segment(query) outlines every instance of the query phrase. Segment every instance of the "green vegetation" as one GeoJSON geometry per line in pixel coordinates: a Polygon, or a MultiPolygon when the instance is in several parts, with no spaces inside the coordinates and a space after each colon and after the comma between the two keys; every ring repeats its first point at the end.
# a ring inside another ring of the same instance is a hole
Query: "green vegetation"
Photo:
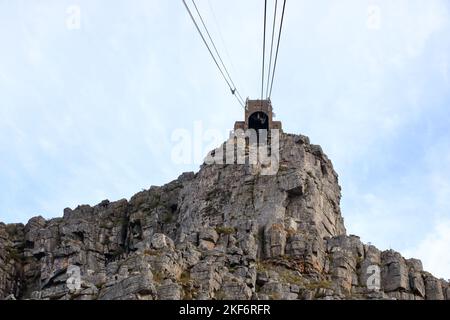
{"type": "Polygon", "coordinates": [[[281,296],[280,293],[276,292],[272,293],[268,295],[270,300],[281,300],[281,296]]]}
{"type": "Polygon", "coordinates": [[[118,220],[117,218],[118,224],[118,225],[125,226],[127,226],[129,222],[129,217],[125,215],[121,216],[118,220]]]}
{"type": "Polygon", "coordinates": [[[11,236],[16,235],[17,233],[17,228],[15,224],[7,224],[5,228],[7,233],[11,236]]]}
{"type": "Polygon", "coordinates": [[[232,266],[228,267],[228,271],[231,273],[233,273],[237,270],[236,269],[235,267],[230,267],[232,266]]]}
{"type": "Polygon", "coordinates": [[[322,292],[317,291],[314,296],[315,299],[320,299],[325,297],[327,295],[322,292]]]}
{"type": "Polygon", "coordinates": [[[18,261],[22,260],[22,256],[21,255],[16,248],[8,247],[6,249],[7,254],[7,258],[10,260],[18,261]]]}
{"type": "Polygon", "coordinates": [[[269,270],[271,266],[270,265],[269,263],[261,261],[258,261],[256,264],[256,268],[257,272],[264,272],[269,270]]]}
{"type": "Polygon", "coordinates": [[[364,261],[364,257],[362,256],[358,256],[360,257],[357,257],[356,261],[357,265],[359,265],[364,261]]]}
{"type": "Polygon", "coordinates": [[[330,289],[332,285],[331,281],[325,280],[320,280],[322,281],[313,282],[305,285],[305,287],[309,290],[314,290],[320,288],[330,289]]]}
{"type": "Polygon", "coordinates": [[[153,273],[153,280],[158,283],[162,282],[165,278],[165,275],[162,273],[164,272],[156,271],[154,272],[153,273]]]}
{"type": "Polygon", "coordinates": [[[196,297],[198,293],[198,291],[196,289],[192,288],[188,288],[183,290],[183,300],[194,300],[196,297]]]}
{"type": "Polygon", "coordinates": [[[169,224],[174,222],[175,220],[175,218],[173,214],[166,213],[168,214],[164,215],[163,219],[162,220],[164,224],[169,224]]]}
{"type": "Polygon", "coordinates": [[[95,285],[98,290],[100,290],[105,286],[106,282],[102,282],[104,281],[97,283],[95,285]]]}
{"type": "Polygon", "coordinates": [[[143,253],[145,254],[143,255],[152,256],[158,256],[162,253],[159,251],[154,249],[150,249],[148,248],[146,249],[145,249],[143,253]]]}
{"type": "Polygon", "coordinates": [[[184,271],[183,271],[179,278],[178,282],[180,283],[183,288],[183,295],[182,299],[185,300],[193,300],[197,297],[198,293],[198,287],[195,283],[195,282],[191,277],[190,271],[186,270],[184,271]]]}
{"type": "Polygon", "coordinates": [[[285,229],[283,225],[278,223],[274,223],[276,224],[272,224],[271,229],[275,231],[285,231],[285,229]]]}
{"type": "Polygon", "coordinates": [[[183,271],[181,275],[180,274],[179,283],[183,285],[187,284],[191,281],[191,277],[190,272],[186,270],[187,271],[183,271]]]}
{"type": "Polygon", "coordinates": [[[99,228],[104,229],[111,229],[112,227],[112,223],[109,221],[103,221],[103,219],[100,223],[99,228]]]}
{"type": "Polygon", "coordinates": [[[236,229],[232,227],[218,226],[215,229],[218,234],[221,235],[227,235],[234,234],[236,231],[236,229]]]}
{"type": "Polygon", "coordinates": [[[280,274],[281,280],[285,283],[293,284],[298,285],[300,286],[304,284],[304,280],[302,276],[291,271],[287,270],[280,272],[280,274]]]}
{"type": "Polygon", "coordinates": [[[216,301],[217,300],[225,300],[226,296],[225,292],[222,290],[220,290],[214,293],[216,294],[214,296],[216,301]]]}

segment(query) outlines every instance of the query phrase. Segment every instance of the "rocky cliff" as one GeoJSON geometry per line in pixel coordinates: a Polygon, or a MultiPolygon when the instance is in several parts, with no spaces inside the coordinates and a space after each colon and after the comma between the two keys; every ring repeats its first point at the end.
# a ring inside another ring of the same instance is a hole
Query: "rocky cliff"
{"type": "Polygon", "coordinates": [[[41,217],[32,218],[27,224],[0,224],[0,298],[19,299],[309,299],[450,299],[450,285],[424,271],[419,260],[405,259],[395,251],[381,251],[370,245],[363,244],[357,236],[347,235],[340,210],[340,189],[337,176],[330,161],[318,146],[310,144],[307,137],[282,133],[280,144],[280,167],[276,175],[264,176],[251,171],[247,165],[203,165],[198,173],[186,173],[166,185],[140,192],[130,199],[113,202],[106,200],[95,206],[82,205],[74,209],[65,209],[63,217],[47,220],[41,217]],[[377,269],[380,273],[378,287],[377,269]]]}

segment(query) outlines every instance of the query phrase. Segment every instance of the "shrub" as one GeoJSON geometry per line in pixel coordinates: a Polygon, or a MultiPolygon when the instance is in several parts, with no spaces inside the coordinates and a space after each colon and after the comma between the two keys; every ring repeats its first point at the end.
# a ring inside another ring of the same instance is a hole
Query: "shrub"
{"type": "Polygon", "coordinates": [[[228,235],[233,234],[236,232],[235,228],[231,227],[219,226],[218,225],[215,229],[218,234],[228,235]]]}
{"type": "Polygon", "coordinates": [[[191,276],[189,271],[183,271],[180,276],[179,281],[182,285],[185,284],[186,284],[191,280],[191,276]]]}
{"type": "Polygon", "coordinates": [[[314,290],[320,288],[330,289],[332,285],[332,284],[330,281],[326,280],[320,280],[322,281],[313,282],[305,285],[305,287],[309,290],[314,290]]]}

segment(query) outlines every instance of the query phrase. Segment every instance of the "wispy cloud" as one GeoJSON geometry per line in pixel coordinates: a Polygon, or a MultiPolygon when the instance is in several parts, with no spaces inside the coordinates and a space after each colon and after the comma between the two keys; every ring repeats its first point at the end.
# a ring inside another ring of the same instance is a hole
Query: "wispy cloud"
{"type": "Polygon", "coordinates": [[[449,268],[450,264],[450,256],[448,247],[450,242],[450,220],[436,220],[433,228],[429,233],[425,234],[419,244],[414,247],[404,251],[404,254],[408,257],[420,257],[423,263],[425,270],[431,272],[435,275],[450,281],[450,272],[449,268]]]}

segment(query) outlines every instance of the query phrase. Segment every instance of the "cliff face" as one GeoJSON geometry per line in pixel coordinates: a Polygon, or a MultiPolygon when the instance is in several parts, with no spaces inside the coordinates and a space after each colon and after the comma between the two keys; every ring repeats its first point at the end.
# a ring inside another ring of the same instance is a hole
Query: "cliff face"
{"type": "Polygon", "coordinates": [[[347,236],[340,210],[340,187],[332,165],[319,146],[311,145],[307,137],[282,134],[280,144],[280,168],[276,175],[266,176],[257,174],[248,165],[203,165],[198,173],[186,173],[163,187],[152,187],[135,195],[131,199],[114,202],[104,201],[94,207],[83,205],[73,210],[65,208],[63,217],[49,220],[37,216],[25,224],[0,225],[0,298],[43,299],[352,299],[380,299],[385,298],[408,299],[450,299],[450,288],[448,283],[424,272],[420,260],[406,260],[398,253],[390,250],[381,252],[373,246],[363,244],[357,236],[347,236]],[[379,289],[369,286],[377,283],[376,270],[380,271],[379,289]]]}

